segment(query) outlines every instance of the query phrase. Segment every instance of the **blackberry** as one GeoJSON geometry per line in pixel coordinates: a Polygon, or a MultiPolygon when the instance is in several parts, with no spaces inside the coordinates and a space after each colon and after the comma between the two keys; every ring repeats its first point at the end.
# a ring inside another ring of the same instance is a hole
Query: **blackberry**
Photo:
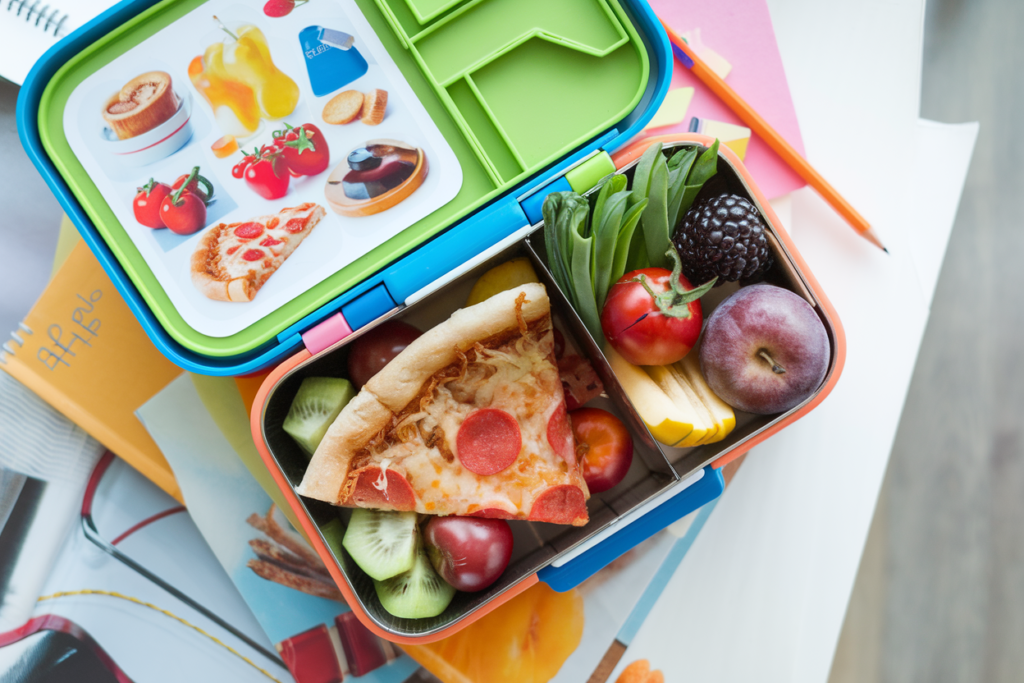
{"type": "Polygon", "coordinates": [[[717,276],[716,285],[739,280],[749,281],[761,275],[771,267],[773,260],[766,233],[767,227],[756,207],[744,197],[734,194],[723,194],[702,201],[690,208],[675,231],[673,242],[681,258],[683,272],[694,285],[702,284],[717,276]]]}

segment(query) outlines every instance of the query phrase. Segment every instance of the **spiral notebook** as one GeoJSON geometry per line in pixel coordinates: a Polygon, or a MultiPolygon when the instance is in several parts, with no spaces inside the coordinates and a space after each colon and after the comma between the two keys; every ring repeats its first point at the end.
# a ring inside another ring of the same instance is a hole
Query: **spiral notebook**
{"type": "Polygon", "coordinates": [[[133,412],[183,372],[159,353],[84,242],[78,242],[35,305],[0,348],[0,370],[4,370],[179,501],[182,495],[164,456],[133,412]]]}
{"type": "Polygon", "coordinates": [[[36,61],[59,40],[115,4],[118,0],[61,0],[54,2],[43,0],[0,0],[0,76],[17,84],[21,84],[36,61]]]}

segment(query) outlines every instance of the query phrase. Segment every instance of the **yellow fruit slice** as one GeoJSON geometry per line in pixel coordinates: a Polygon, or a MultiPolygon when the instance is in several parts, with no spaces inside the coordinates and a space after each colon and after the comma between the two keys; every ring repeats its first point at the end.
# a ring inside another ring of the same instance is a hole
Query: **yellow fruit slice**
{"type": "Polygon", "coordinates": [[[666,367],[674,379],[684,391],[690,403],[701,417],[702,421],[707,427],[707,432],[693,445],[702,445],[716,441],[716,437],[719,430],[719,426],[713,416],[692,384],[690,380],[682,370],[678,363],[666,367]]]}
{"type": "Polygon", "coordinates": [[[631,364],[623,358],[610,345],[605,348],[605,355],[612,369],[640,417],[648,427],[655,439],[668,446],[675,446],[687,439],[694,429],[693,419],[683,414],[670,398],[642,368],[631,364]]]}
{"type": "Polygon", "coordinates": [[[699,350],[696,346],[683,360],[676,364],[685,375],[718,426],[718,431],[713,438],[704,442],[711,443],[722,440],[735,428],[736,418],[733,409],[713,392],[702,375],[699,363],[699,350]]]}
{"type": "Polygon", "coordinates": [[[649,376],[670,399],[685,421],[692,423],[693,429],[687,437],[674,445],[678,447],[690,447],[699,445],[711,426],[709,418],[705,418],[700,410],[691,399],[686,390],[676,379],[668,366],[648,366],[644,368],[649,376]]]}
{"type": "Polygon", "coordinates": [[[486,300],[499,293],[527,283],[540,281],[528,257],[518,257],[492,268],[483,274],[474,285],[468,298],[466,305],[470,306],[486,300]]]}
{"type": "Polygon", "coordinates": [[[581,641],[584,623],[583,601],[578,589],[559,594],[545,584],[539,583],[450,637],[425,645],[404,645],[403,649],[422,666],[446,683],[545,683],[553,678],[581,641]]]}

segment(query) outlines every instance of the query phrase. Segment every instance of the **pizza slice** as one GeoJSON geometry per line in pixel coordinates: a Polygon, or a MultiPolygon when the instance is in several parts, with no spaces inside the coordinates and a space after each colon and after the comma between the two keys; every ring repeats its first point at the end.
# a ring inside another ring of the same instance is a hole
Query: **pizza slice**
{"type": "Polygon", "coordinates": [[[317,449],[297,491],[305,496],[342,506],[415,511],[425,514],[520,519],[581,526],[588,521],[586,502],[590,495],[581,472],[555,357],[549,301],[543,285],[531,283],[501,293],[481,303],[455,312],[449,319],[416,339],[366,384],[338,416],[317,449]]]}
{"type": "Polygon", "coordinates": [[[231,302],[250,302],[266,282],[310,233],[325,214],[325,209],[314,203],[305,203],[292,208],[286,208],[274,215],[262,216],[245,222],[215,225],[206,231],[191,258],[191,278],[195,287],[210,299],[231,302]]]}

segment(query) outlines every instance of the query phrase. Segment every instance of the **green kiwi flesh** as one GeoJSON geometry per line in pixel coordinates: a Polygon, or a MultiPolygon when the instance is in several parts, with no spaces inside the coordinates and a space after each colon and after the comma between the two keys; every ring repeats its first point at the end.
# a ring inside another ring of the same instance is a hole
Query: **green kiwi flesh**
{"type": "Polygon", "coordinates": [[[309,377],[304,379],[291,405],[283,424],[284,431],[292,436],[307,454],[312,455],[329,428],[345,406],[356,395],[353,386],[347,379],[322,377],[309,377]]]}
{"type": "Polygon", "coordinates": [[[444,612],[456,593],[456,589],[439,576],[433,568],[422,542],[418,542],[416,550],[415,561],[411,569],[390,579],[374,582],[377,595],[384,609],[394,617],[413,619],[434,617],[444,612]]]}
{"type": "Polygon", "coordinates": [[[407,512],[385,511],[357,508],[352,513],[342,544],[353,560],[366,574],[376,580],[385,580],[413,569],[419,533],[417,523],[417,513],[412,511],[407,512]]]}

